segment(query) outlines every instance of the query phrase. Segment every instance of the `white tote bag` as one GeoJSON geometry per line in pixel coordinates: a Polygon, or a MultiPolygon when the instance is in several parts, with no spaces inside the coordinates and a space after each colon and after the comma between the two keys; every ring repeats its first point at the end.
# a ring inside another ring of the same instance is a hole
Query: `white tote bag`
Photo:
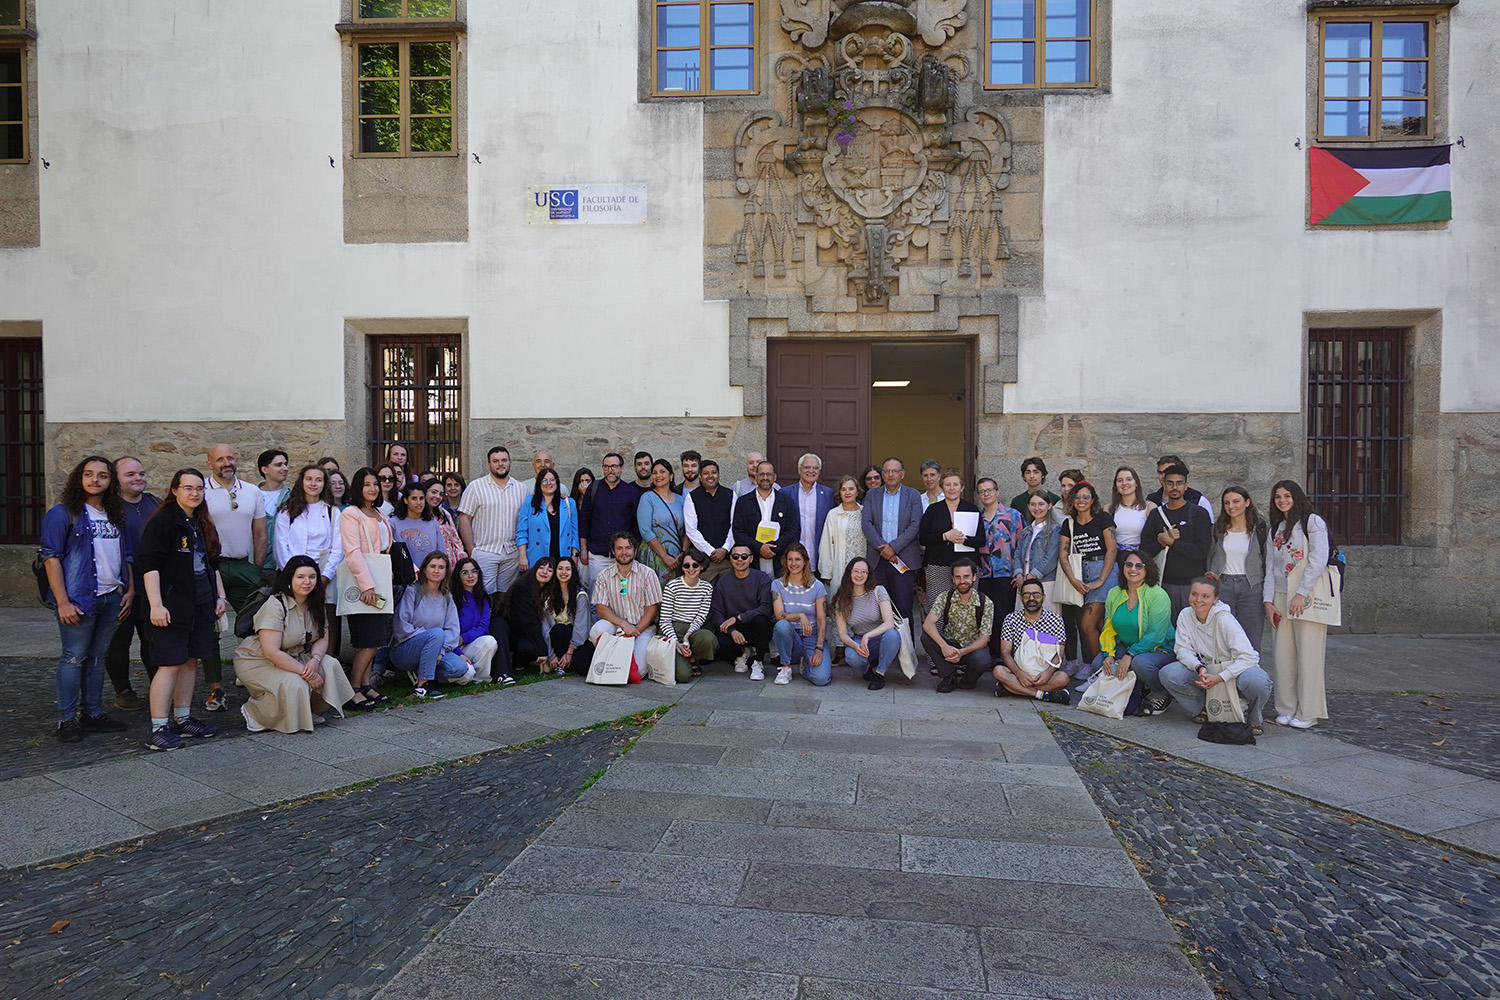
{"type": "MultiPolygon", "coordinates": [[[[1167,560],[1170,552],[1170,547],[1164,547],[1153,557],[1158,571],[1158,579],[1164,579],[1167,560]]],[[[1162,506],[1155,507],[1153,512],[1159,515],[1163,530],[1168,532],[1172,529],[1162,506]]],[[[1149,530],[1150,517],[1148,516],[1148,526],[1147,530],[1149,530]]],[[[1153,535],[1161,533],[1156,531],[1153,535]]]]}
{"type": "MultiPolygon", "coordinates": [[[[1056,605],[1083,606],[1083,593],[1075,588],[1060,564],[1053,583],[1052,600],[1056,605]]],[[[1075,577],[1081,581],[1083,580],[1083,558],[1081,554],[1070,551],[1065,557],[1075,577]]],[[[1067,520],[1070,527],[1070,548],[1076,531],[1076,524],[1070,516],[1067,520]]]]}
{"type": "Polygon", "coordinates": [[[1123,678],[1116,678],[1110,674],[1100,673],[1087,689],[1079,703],[1079,710],[1114,719],[1123,719],[1130,697],[1134,690],[1137,678],[1133,670],[1127,671],[1123,678]]]}
{"type": "MultiPolygon", "coordinates": [[[[1297,620],[1320,623],[1329,626],[1341,626],[1341,602],[1342,576],[1330,566],[1325,568],[1311,594],[1307,597],[1303,613],[1297,620]]],[[[1288,575],[1287,587],[1288,603],[1301,586],[1305,569],[1305,559],[1297,561],[1288,575]]]]}
{"type": "Polygon", "coordinates": [[[1062,643],[1054,637],[1028,628],[1014,654],[1013,659],[1027,682],[1033,683],[1050,669],[1060,669],[1063,663],[1062,643]],[[1042,637],[1050,641],[1041,642],[1042,637]]]}
{"type": "MultiPolygon", "coordinates": [[[[340,562],[335,577],[337,600],[336,612],[339,616],[354,614],[393,614],[395,610],[393,606],[394,595],[392,579],[392,564],[389,554],[382,552],[366,551],[361,553],[372,580],[378,604],[383,597],[383,602],[380,607],[373,607],[360,600],[361,589],[347,559],[340,562]]],[[[368,518],[356,513],[360,524],[362,540],[368,542],[368,518]]]]}
{"type": "Polygon", "coordinates": [[[634,638],[608,634],[599,638],[586,680],[587,683],[605,685],[625,685],[629,683],[630,669],[634,651],[634,638]]]}
{"type": "MultiPolygon", "coordinates": [[[[1205,714],[1209,722],[1242,723],[1246,721],[1241,701],[1234,678],[1223,678],[1222,682],[1205,691],[1205,714]]],[[[1208,664],[1204,666],[1209,673],[1220,674],[1221,665],[1208,664]]]]}
{"type": "Polygon", "coordinates": [[[649,679],[657,683],[672,686],[676,686],[676,647],[671,641],[661,636],[657,636],[648,643],[647,662],[649,679]]]}
{"type": "Polygon", "coordinates": [[[900,645],[897,657],[897,661],[905,677],[910,680],[915,676],[916,666],[916,654],[909,620],[898,615],[895,619],[894,629],[899,637],[900,645]]]}

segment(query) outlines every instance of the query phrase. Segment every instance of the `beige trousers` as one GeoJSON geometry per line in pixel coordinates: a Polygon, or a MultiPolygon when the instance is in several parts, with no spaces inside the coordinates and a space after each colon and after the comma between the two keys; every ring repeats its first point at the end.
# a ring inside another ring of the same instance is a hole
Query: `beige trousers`
{"type": "Polygon", "coordinates": [[[1324,678],[1327,625],[1290,618],[1287,614],[1289,594],[1277,593],[1274,605],[1282,617],[1281,625],[1275,628],[1275,707],[1278,715],[1288,715],[1308,722],[1328,718],[1324,678]]]}

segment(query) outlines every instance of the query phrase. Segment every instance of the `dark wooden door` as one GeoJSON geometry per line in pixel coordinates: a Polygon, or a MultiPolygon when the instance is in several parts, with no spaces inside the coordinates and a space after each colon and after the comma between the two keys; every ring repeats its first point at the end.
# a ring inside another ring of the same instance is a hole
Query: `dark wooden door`
{"type": "Polygon", "coordinates": [[[767,427],[767,454],[775,464],[780,482],[788,484],[797,478],[796,460],[809,451],[822,458],[822,481],[830,485],[844,474],[856,475],[868,461],[870,426],[870,348],[866,342],[772,341],[768,344],[767,427]]]}

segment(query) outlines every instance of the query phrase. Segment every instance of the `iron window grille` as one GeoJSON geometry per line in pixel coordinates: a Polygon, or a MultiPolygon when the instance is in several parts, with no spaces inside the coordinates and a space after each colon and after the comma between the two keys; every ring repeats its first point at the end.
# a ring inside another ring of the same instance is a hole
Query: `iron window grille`
{"type": "Polygon", "coordinates": [[[461,338],[457,335],[425,335],[421,336],[377,336],[370,339],[371,378],[368,387],[370,393],[368,446],[373,468],[381,462],[391,444],[402,444],[408,449],[408,463],[411,471],[460,472],[462,453],[462,399],[461,338]]]}
{"type": "Polygon", "coordinates": [[[0,338],[0,544],[30,544],[38,541],[40,520],[45,507],[43,374],[41,338],[0,338]]]}

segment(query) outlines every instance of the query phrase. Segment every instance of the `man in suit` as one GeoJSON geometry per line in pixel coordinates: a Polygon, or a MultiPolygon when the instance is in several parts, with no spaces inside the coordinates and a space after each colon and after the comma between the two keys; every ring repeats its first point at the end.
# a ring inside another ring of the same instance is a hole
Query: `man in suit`
{"type": "Polygon", "coordinates": [[[776,487],[776,474],[773,464],[763,460],[756,468],[756,489],[738,498],[734,508],[732,531],[735,544],[749,546],[758,559],[758,568],[774,577],[779,576],[782,557],[786,549],[800,540],[800,523],[796,506],[792,499],[776,487]],[[758,531],[776,537],[763,541],[756,538],[758,531]]]}
{"type": "Polygon", "coordinates": [[[921,495],[915,489],[903,485],[905,465],[895,456],[882,462],[882,487],[867,494],[863,506],[862,525],[868,547],[867,556],[874,568],[875,583],[885,587],[896,609],[909,619],[912,615],[916,576],[921,564],[921,550],[917,540],[922,509],[921,495]]]}
{"type": "Polygon", "coordinates": [[[818,484],[821,468],[821,460],[816,454],[808,453],[801,456],[798,463],[799,481],[783,488],[782,492],[790,498],[797,509],[801,542],[808,551],[810,567],[815,575],[827,581],[827,574],[819,571],[817,564],[817,554],[827,516],[835,504],[832,488],[818,484]]]}

